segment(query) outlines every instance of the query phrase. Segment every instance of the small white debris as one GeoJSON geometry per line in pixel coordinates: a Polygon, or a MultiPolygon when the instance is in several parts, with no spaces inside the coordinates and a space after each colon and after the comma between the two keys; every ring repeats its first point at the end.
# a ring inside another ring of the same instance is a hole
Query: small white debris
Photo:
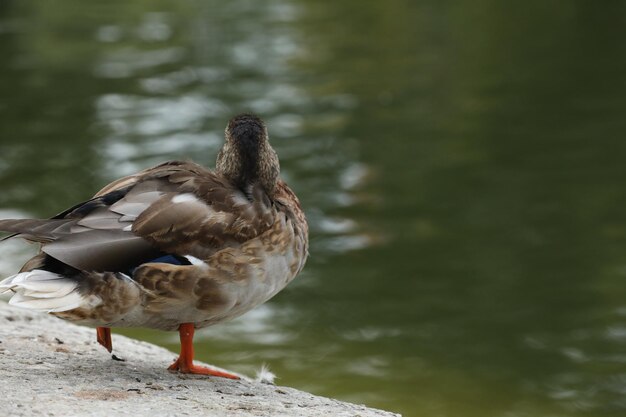
{"type": "Polygon", "coordinates": [[[260,369],[256,374],[256,378],[254,379],[258,382],[267,384],[274,385],[274,380],[276,379],[276,375],[272,372],[269,370],[269,366],[267,364],[263,364],[260,369]]]}

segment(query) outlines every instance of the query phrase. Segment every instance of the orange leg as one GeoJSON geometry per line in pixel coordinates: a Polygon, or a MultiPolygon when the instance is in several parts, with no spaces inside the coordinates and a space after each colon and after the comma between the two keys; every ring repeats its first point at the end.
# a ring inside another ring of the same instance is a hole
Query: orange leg
{"type": "Polygon", "coordinates": [[[97,327],[97,342],[103,346],[107,349],[109,353],[112,352],[112,348],[111,329],[107,327],[97,327]]]}
{"type": "Polygon", "coordinates": [[[171,370],[176,370],[182,373],[199,374],[235,379],[241,379],[237,375],[193,364],[193,360],[194,354],[193,345],[194,327],[193,323],[184,323],[179,326],[179,331],[181,346],[181,351],[179,357],[168,369],[171,370]]]}

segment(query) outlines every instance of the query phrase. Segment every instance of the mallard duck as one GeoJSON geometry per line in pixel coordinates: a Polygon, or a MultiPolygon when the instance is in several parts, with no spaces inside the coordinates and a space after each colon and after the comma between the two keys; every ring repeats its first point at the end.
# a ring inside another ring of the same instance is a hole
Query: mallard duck
{"type": "Polygon", "coordinates": [[[28,261],[18,273],[0,282],[0,292],[14,291],[9,304],[50,313],[65,320],[97,327],[97,339],[108,351],[112,352],[111,327],[145,327],[179,332],[181,347],[180,356],[168,369],[185,373],[210,375],[238,379],[236,375],[193,364],[193,330],[235,318],[273,297],[298,275],[305,263],[308,252],[308,226],[298,198],[280,178],[278,157],[269,142],[266,126],[261,119],[251,114],[242,114],[230,120],[225,130],[225,142],[217,157],[215,172],[192,162],[170,161],[117,180],[106,186],[90,199],[75,205],[50,219],[0,220],[0,230],[42,245],[40,253],[28,261]]]}

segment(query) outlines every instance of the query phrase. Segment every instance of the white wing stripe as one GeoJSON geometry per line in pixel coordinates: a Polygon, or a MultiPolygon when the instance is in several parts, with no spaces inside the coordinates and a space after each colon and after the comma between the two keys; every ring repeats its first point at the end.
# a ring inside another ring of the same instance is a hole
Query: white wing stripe
{"type": "Polygon", "coordinates": [[[198,201],[198,200],[194,194],[188,193],[184,193],[182,194],[178,194],[171,198],[172,203],[176,204],[183,203],[194,202],[198,201]]]}

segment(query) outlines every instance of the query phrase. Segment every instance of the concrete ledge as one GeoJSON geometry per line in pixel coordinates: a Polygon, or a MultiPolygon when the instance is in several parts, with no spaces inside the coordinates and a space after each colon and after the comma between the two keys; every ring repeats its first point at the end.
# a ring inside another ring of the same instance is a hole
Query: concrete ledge
{"type": "Polygon", "coordinates": [[[0,384],[3,400],[0,415],[17,416],[182,416],[189,415],[232,416],[298,416],[351,417],[398,416],[387,412],[317,396],[293,389],[246,380],[238,381],[223,379],[181,375],[164,370],[177,355],[160,347],[117,335],[113,336],[115,351],[124,353],[125,362],[113,361],[108,353],[96,343],[94,330],[70,324],[50,316],[13,308],[0,300],[0,384]]]}

